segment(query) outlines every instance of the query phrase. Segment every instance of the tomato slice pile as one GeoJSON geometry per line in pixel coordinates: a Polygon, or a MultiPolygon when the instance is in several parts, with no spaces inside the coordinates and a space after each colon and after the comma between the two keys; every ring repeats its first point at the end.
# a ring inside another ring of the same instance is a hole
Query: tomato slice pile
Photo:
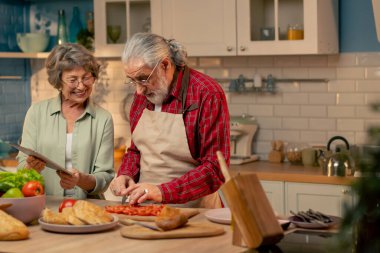
{"type": "Polygon", "coordinates": [[[105,210],[110,213],[114,213],[121,214],[139,216],[155,216],[159,215],[159,214],[164,206],[165,205],[148,205],[144,206],[134,205],[116,205],[114,206],[105,206],[105,210]]]}

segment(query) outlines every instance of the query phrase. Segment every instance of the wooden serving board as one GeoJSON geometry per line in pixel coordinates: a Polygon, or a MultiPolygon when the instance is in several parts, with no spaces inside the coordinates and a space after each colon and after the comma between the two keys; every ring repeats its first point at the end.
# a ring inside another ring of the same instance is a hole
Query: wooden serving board
{"type": "MultiPolygon", "coordinates": [[[[151,221],[153,222],[155,220],[156,216],[140,216],[132,215],[116,214],[121,218],[126,218],[137,221],[151,221]]],[[[193,208],[179,208],[180,210],[188,219],[198,214],[199,214],[199,211],[197,209],[193,208]]]]}
{"type": "Polygon", "coordinates": [[[220,235],[226,232],[222,226],[216,225],[206,222],[191,222],[182,227],[177,229],[166,231],[156,231],[140,226],[136,225],[128,226],[121,228],[120,232],[123,237],[135,239],[164,239],[183,238],[204,237],[220,235]]]}

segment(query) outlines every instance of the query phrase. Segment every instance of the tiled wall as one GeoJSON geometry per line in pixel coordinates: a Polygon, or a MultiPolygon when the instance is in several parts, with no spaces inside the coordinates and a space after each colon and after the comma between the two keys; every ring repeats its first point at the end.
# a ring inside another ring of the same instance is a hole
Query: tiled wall
{"type": "MultiPolygon", "coordinates": [[[[273,94],[259,93],[249,93],[239,94],[226,92],[228,98],[231,115],[249,114],[256,117],[259,127],[254,144],[254,152],[260,154],[264,160],[271,149],[271,141],[280,139],[286,142],[294,142],[307,143],[311,145],[324,144],[334,135],[341,135],[347,138],[351,144],[362,144],[366,142],[366,129],[373,124],[380,124],[380,114],[372,112],[368,105],[373,102],[380,100],[380,53],[349,53],[330,56],[282,56],[193,58],[190,59],[190,66],[215,78],[236,78],[241,74],[250,79],[256,72],[265,77],[270,73],[276,78],[297,78],[302,79],[317,78],[328,79],[328,82],[302,83],[276,83],[277,92],[273,94]]],[[[105,76],[101,80],[100,90],[105,94],[103,106],[113,113],[115,125],[115,137],[129,137],[128,123],[123,119],[121,111],[121,103],[128,90],[123,84],[124,76],[121,63],[118,59],[102,60],[107,65],[105,76]]],[[[53,96],[58,93],[48,85],[42,60],[32,60],[32,102],[53,96]]],[[[221,83],[227,92],[229,82],[221,83]]]]}

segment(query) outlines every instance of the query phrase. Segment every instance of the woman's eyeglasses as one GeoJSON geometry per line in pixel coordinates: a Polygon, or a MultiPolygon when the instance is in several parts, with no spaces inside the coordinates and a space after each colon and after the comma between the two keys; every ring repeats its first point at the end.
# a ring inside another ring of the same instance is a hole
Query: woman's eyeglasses
{"type": "Polygon", "coordinates": [[[133,79],[129,77],[126,77],[125,84],[130,85],[137,85],[145,86],[149,85],[149,82],[150,78],[153,74],[157,67],[161,61],[158,61],[153,69],[149,75],[146,79],[133,79]]]}
{"type": "Polygon", "coordinates": [[[66,80],[62,81],[66,84],[73,88],[79,86],[79,83],[81,83],[86,86],[88,86],[92,85],[95,81],[95,77],[91,75],[92,76],[86,76],[81,79],[73,78],[66,80]]]}

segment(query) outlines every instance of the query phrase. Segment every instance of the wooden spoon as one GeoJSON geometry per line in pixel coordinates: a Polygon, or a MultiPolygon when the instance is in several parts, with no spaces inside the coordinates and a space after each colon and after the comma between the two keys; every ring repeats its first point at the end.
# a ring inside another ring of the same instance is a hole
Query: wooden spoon
{"type": "Polygon", "coordinates": [[[4,210],[9,207],[13,205],[10,203],[6,203],[4,204],[0,204],[0,210],[4,210]]]}

